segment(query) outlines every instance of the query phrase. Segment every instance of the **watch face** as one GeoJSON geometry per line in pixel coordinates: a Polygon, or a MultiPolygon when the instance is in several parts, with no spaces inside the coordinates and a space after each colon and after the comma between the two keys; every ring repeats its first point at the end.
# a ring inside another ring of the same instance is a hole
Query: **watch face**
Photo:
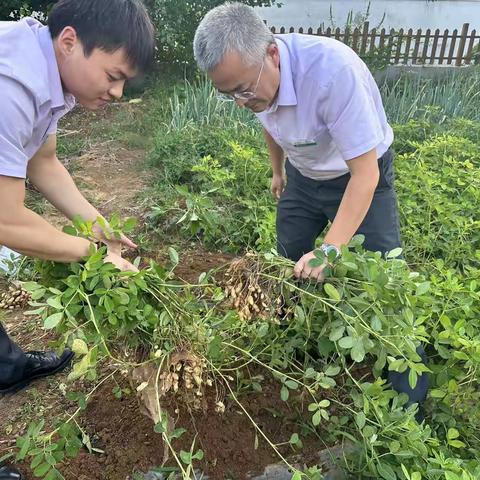
{"type": "Polygon", "coordinates": [[[335,256],[337,257],[340,255],[340,251],[339,250],[336,246],[332,245],[323,245],[322,248],[323,251],[326,256],[329,257],[331,252],[335,252],[335,256]]]}

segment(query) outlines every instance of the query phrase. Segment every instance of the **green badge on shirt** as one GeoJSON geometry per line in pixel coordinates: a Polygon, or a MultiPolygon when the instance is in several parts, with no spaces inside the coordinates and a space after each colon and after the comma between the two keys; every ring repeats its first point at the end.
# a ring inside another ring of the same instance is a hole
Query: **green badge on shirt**
{"type": "Polygon", "coordinates": [[[313,140],[302,140],[300,141],[295,142],[292,144],[296,147],[300,147],[315,146],[317,145],[317,142],[313,140]]]}

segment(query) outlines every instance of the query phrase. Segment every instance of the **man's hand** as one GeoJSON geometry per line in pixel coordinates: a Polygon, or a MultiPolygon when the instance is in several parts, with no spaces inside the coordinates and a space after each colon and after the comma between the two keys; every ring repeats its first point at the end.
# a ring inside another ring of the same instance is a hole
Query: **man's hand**
{"type": "Polygon", "coordinates": [[[126,247],[132,249],[136,249],[137,245],[130,240],[129,238],[122,234],[121,238],[119,239],[114,238],[108,239],[104,236],[99,237],[99,241],[100,240],[108,247],[108,251],[114,253],[118,255],[122,255],[122,247],[126,247]]]}
{"type": "MultiPolygon", "coordinates": [[[[99,240],[107,246],[107,255],[105,258],[105,262],[109,262],[113,264],[123,271],[131,271],[138,272],[138,269],[128,261],[122,258],[122,248],[123,246],[134,249],[138,246],[127,237],[123,233],[119,239],[115,238],[111,233],[108,234],[109,238],[108,239],[103,228],[97,223],[95,223],[92,229],[97,239],[99,240]]],[[[105,227],[108,228],[108,223],[105,227]]]]}
{"type": "Polygon", "coordinates": [[[107,263],[111,263],[113,264],[122,271],[129,271],[138,272],[138,269],[131,263],[127,260],[121,257],[121,255],[115,253],[109,250],[108,250],[107,254],[104,260],[107,263]]]}
{"type": "MultiPolygon", "coordinates": [[[[105,233],[104,229],[98,224],[100,223],[95,223],[92,228],[94,234],[96,239],[108,246],[108,250],[118,255],[122,255],[122,247],[134,249],[139,248],[134,242],[124,235],[122,234],[120,238],[115,238],[113,233],[109,232],[105,233]]],[[[105,228],[108,229],[109,227],[105,220],[106,225],[105,228]]]]}
{"type": "Polygon", "coordinates": [[[271,192],[273,196],[276,200],[279,200],[281,195],[283,192],[285,187],[286,181],[286,179],[284,175],[276,174],[274,174],[272,178],[271,187],[271,192]]]}
{"type": "Polygon", "coordinates": [[[312,251],[302,256],[296,264],[294,268],[294,273],[297,278],[308,279],[312,279],[319,282],[323,281],[325,277],[323,271],[328,264],[326,262],[318,267],[311,267],[309,264],[310,260],[317,258],[312,251]]]}

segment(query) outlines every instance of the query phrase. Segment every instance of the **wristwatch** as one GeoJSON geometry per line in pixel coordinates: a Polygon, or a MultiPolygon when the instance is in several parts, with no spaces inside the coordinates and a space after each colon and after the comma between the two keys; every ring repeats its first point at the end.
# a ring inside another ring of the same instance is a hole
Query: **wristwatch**
{"type": "Polygon", "coordinates": [[[339,256],[340,258],[341,253],[340,249],[334,245],[333,244],[323,243],[320,248],[328,260],[330,252],[335,252],[335,258],[336,260],[339,256]]]}

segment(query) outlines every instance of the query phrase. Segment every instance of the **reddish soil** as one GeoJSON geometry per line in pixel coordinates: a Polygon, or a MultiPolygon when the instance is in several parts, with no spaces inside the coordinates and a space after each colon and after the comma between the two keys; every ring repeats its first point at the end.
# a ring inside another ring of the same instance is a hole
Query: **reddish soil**
{"type": "MultiPolygon", "coordinates": [[[[103,386],[91,401],[84,417],[83,427],[90,436],[94,447],[104,450],[104,454],[90,454],[84,451],[61,471],[66,479],[91,480],[125,480],[136,472],[147,471],[162,464],[164,456],[164,447],[161,435],[154,433],[152,420],[141,414],[135,395],[131,395],[119,400],[113,397],[112,384],[103,386]]],[[[169,405],[165,405],[175,422],[175,428],[184,427],[188,432],[172,442],[176,452],[189,451],[195,439],[195,450],[201,449],[204,453],[204,460],[194,465],[207,474],[213,480],[239,480],[247,478],[247,473],[262,473],[267,465],[280,461],[272,449],[255,429],[251,421],[234,401],[226,400],[226,410],[224,414],[215,413],[212,401],[205,412],[192,412],[172,399],[169,405]]],[[[281,400],[277,384],[267,383],[262,393],[252,392],[242,397],[241,402],[264,433],[274,443],[288,442],[292,433],[299,432],[298,415],[281,400]]],[[[304,441],[303,455],[313,454],[319,450],[319,441],[311,438],[304,441]]],[[[290,456],[295,453],[290,446],[279,446],[282,455],[290,456]]],[[[174,460],[170,457],[165,465],[175,466],[174,460]]]]}

